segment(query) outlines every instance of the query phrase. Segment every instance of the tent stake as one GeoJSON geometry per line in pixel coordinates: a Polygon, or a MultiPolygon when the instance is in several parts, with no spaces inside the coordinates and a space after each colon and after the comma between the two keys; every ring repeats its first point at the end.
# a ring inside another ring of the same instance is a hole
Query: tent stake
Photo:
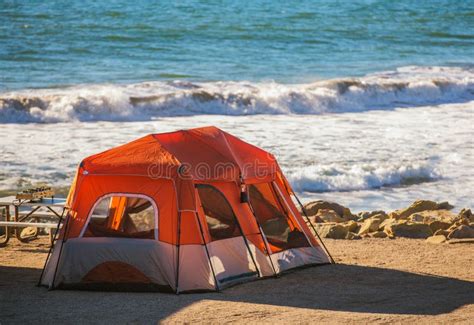
{"type": "Polygon", "coordinates": [[[307,221],[310,225],[316,235],[321,243],[324,249],[330,258],[332,264],[336,264],[333,258],[319,235],[314,226],[310,220],[307,214],[306,210],[301,202],[294,192],[293,193],[293,194],[301,208],[304,215],[307,221]]]}

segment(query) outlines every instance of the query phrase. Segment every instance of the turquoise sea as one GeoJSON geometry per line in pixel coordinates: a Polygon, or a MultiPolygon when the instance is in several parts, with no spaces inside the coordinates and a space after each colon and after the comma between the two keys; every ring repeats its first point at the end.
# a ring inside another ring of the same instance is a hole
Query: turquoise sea
{"type": "Polygon", "coordinates": [[[30,0],[16,1],[2,0],[0,4],[0,90],[53,87],[82,83],[127,83],[151,80],[177,80],[208,81],[231,80],[263,81],[272,80],[284,83],[307,82],[330,77],[355,76],[410,65],[419,65],[472,67],[474,60],[474,0],[408,1],[320,1],[165,1],[36,1],[30,0]]]}

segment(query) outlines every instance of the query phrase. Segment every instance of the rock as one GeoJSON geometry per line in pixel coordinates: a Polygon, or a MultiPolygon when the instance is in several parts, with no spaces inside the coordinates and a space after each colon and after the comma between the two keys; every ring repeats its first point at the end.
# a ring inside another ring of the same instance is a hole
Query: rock
{"type": "Polygon", "coordinates": [[[343,239],[345,239],[346,235],[347,235],[348,231],[343,225],[335,223],[325,223],[321,224],[317,224],[315,228],[320,236],[324,238],[343,239]]]}
{"type": "MultiPolygon", "coordinates": [[[[318,217],[316,216],[310,216],[308,217],[310,224],[311,222],[314,226],[315,223],[319,223],[323,221],[318,217]]],[[[305,217],[306,224],[307,222],[308,224],[308,219],[307,221],[305,217]]]]}
{"type": "Polygon", "coordinates": [[[399,237],[416,238],[427,238],[433,234],[429,225],[420,223],[410,223],[407,222],[403,223],[392,224],[386,227],[386,231],[389,236],[399,237]]]}
{"type": "Polygon", "coordinates": [[[352,220],[351,220],[347,222],[342,224],[348,231],[348,232],[352,232],[354,233],[358,232],[358,231],[360,227],[358,223],[352,220]]]}
{"type": "Polygon", "coordinates": [[[360,222],[361,221],[363,221],[369,217],[370,212],[368,211],[362,211],[356,214],[357,218],[356,220],[360,222]]]}
{"type": "Polygon", "coordinates": [[[451,239],[446,242],[449,244],[464,244],[468,243],[470,244],[474,244],[474,239],[472,238],[464,238],[460,239],[451,239]]]}
{"type": "Polygon", "coordinates": [[[318,223],[313,225],[320,237],[325,238],[326,238],[330,228],[336,224],[337,223],[318,223]]]}
{"type": "Polygon", "coordinates": [[[439,204],[433,201],[425,200],[418,200],[408,207],[409,208],[393,211],[390,215],[390,217],[401,219],[407,219],[411,215],[415,213],[424,211],[429,210],[438,210],[442,209],[445,210],[449,210],[453,208],[448,202],[443,202],[439,203],[439,204]]]}
{"type": "Polygon", "coordinates": [[[395,219],[390,218],[386,218],[388,219],[383,220],[381,224],[379,225],[379,229],[380,231],[384,231],[386,227],[392,224],[398,223],[402,221],[400,221],[395,219]]]}
{"type": "Polygon", "coordinates": [[[430,223],[429,222],[429,227],[430,227],[433,233],[435,233],[439,230],[445,230],[447,229],[452,225],[449,223],[437,220],[430,223]]]}
{"type": "Polygon", "coordinates": [[[430,223],[437,220],[449,223],[452,223],[458,218],[457,215],[448,210],[442,209],[438,210],[428,210],[416,213],[413,214],[408,217],[408,220],[415,222],[420,222],[429,224],[430,223]]]}
{"type": "Polygon", "coordinates": [[[389,236],[383,231],[377,231],[375,232],[369,233],[369,237],[374,238],[386,238],[389,236]]]}
{"type": "Polygon", "coordinates": [[[408,217],[408,220],[414,222],[418,222],[423,223],[424,219],[424,216],[420,214],[416,213],[413,214],[408,217]]]}
{"type": "Polygon", "coordinates": [[[351,240],[355,240],[362,239],[360,238],[362,237],[357,234],[352,232],[348,232],[345,238],[346,239],[351,240]]]}
{"type": "Polygon", "coordinates": [[[444,235],[446,238],[450,232],[451,231],[440,229],[438,230],[433,234],[436,235],[444,235]]]}
{"type": "Polygon", "coordinates": [[[321,209],[331,210],[337,213],[338,215],[346,220],[350,220],[355,219],[355,216],[351,213],[350,209],[343,206],[339,204],[331,202],[319,200],[317,201],[313,201],[306,204],[304,206],[306,213],[310,216],[318,214],[318,211],[321,209]]]}
{"type": "Polygon", "coordinates": [[[335,211],[327,209],[319,209],[317,215],[316,214],[315,218],[321,220],[321,222],[337,222],[337,223],[346,221],[345,219],[338,215],[335,211]]]}
{"type": "MultiPolygon", "coordinates": [[[[444,209],[439,209],[441,210],[432,211],[430,215],[433,217],[437,218],[439,220],[444,222],[451,223],[456,219],[456,215],[452,212],[448,210],[444,209]]],[[[428,214],[428,212],[425,212],[423,213],[428,214]]]]}
{"type": "Polygon", "coordinates": [[[469,226],[469,219],[462,217],[457,217],[454,221],[449,230],[453,230],[458,227],[462,225],[469,226]]]}
{"type": "Polygon", "coordinates": [[[358,217],[357,221],[361,222],[367,219],[376,215],[383,215],[387,217],[389,217],[388,216],[385,211],[381,210],[378,210],[374,211],[370,211],[372,212],[366,211],[365,211],[358,213],[357,217],[358,217]]]}
{"type": "Polygon", "coordinates": [[[436,209],[441,210],[451,210],[455,207],[452,205],[448,203],[450,202],[445,201],[443,202],[438,203],[438,208],[436,209]]]}
{"type": "Polygon", "coordinates": [[[461,218],[459,221],[460,224],[465,224],[463,225],[469,226],[470,224],[470,220],[466,218],[461,218]]]}
{"type": "Polygon", "coordinates": [[[448,235],[448,239],[457,238],[474,238],[474,228],[464,225],[460,225],[455,229],[451,231],[448,235]]]}
{"type": "Polygon", "coordinates": [[[400,219],[399,215],[398,214],[398,210],[393,211],[388,213],[389,218],[394,219],[400,219]]]}
{"type": "Polygon", "coordinates": [[[464,208],[463,208],[458,215],[461,218],[465,218],[469,220],[470,222],[474,222],[474,216],[470,209],[464,208]]]}
{"type": "Polygon", "coordinates": [[[381,219],[376,216],[370,218],[365,220],[360,229],[358,233],[360,235],[369,234],[367,233],[378,231],[380,225],[382,221],[381,219]]]}
{"type": "Polygon", "coordinates": [[[31,237],[37,236],[38,232],[38,228],[34,227],[26,227],[21,230],[20,235],[21,238],[26,238],[24,239],[31,237]]]}
{"type": "Polygon", "coordinates": [[[447,229],[446,230],[448,234],[457,229],[461,224],[459,223],[455,223],[452,225],[447,229]]]}
{"type": "Polygon", "coordinates": [[[389,219],[388,215],[385,213],[379,213],[381,214],[377,214],[372,217],[372,218],[376,218],[380,220],[381,220],[381,222],[387,219],[389,219]]]}
{"type": "Polygon", "coordinates": [[[445,242],[446,242],[446,237],[443,235],[433,235],[435,236],[431,236],[426,239],[426,242],[434,244],[439,244],[445,242]]]}
{"type": "Polygon", "coordinates": [[[333,226],[329,231],[328,236],[327,238],[340,239],[345,239],[346,236],[348,232],[346,228],[343,226],[338,224],[338,225],[333,226]]]}

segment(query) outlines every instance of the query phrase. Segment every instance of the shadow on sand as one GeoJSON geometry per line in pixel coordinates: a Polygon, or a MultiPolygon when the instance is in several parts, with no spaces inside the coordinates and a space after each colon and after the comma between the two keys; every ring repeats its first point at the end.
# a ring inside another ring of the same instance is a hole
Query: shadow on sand
{"type": "Polygon", "coordinates": [[[28,306],[28,313],[50,315],[59,320],[67,321],[71,315],[58,315],[58,306],[82,306],[73,317],[80,317],[83,311],[85,321],[96,314],[107,319],[104,310],[115,316],[120,316],[123,322],[136,320],[139,314],[141,319],[160,320],[192,304],[205,299],[223,302],[240,302],[323,310],[369,313],[427,315],[436,315],[450,312],[464,305],[474,303],[474,282],[423,274],[416,274],[397,270],[342,264],[337,264],[296,270],[281,277],[252,282],[229,288],[219,293],[193,294],[133,293],[70,291],[57,290],[53,291],[35,287],[40,271],[35,269],[0,266],[0,307],[8,319],[27,319],[22,306],[28,306]],[[16,293],[7,295],[14,288],[16,293]]]}

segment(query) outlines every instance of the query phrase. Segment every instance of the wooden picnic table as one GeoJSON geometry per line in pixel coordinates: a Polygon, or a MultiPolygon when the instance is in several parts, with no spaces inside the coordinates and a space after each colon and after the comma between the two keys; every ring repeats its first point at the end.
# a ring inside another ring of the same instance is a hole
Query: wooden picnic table
{"type": "Polygon", "coordinates": [[[12,233],[20,242],[27,242],[36,237],[39,228],[48,228],[51,242],[53,241],[52,230],[59,227],[59,221],[62,220],[65,210],[66,199],[62,198],[45,198],[33,201],[27,200],[19,200],[14,196],[9,196],[0,198],[0,208],[4,210],[3,215],[5,220],[0,220],[0,227],[5,229],[4,234],[0,240],[0,247],[5,246],[8,242],[12,233]],[[21,237],[21,230],[26,227],[32,227],[37,230],[34,234],[27,237],[21,237]],[[46,222],[38,222],[39,219],[48,221],[46,222]],[[11,209],[13,209],[13,221],[11,218],[12,216],[11,209]]]}

